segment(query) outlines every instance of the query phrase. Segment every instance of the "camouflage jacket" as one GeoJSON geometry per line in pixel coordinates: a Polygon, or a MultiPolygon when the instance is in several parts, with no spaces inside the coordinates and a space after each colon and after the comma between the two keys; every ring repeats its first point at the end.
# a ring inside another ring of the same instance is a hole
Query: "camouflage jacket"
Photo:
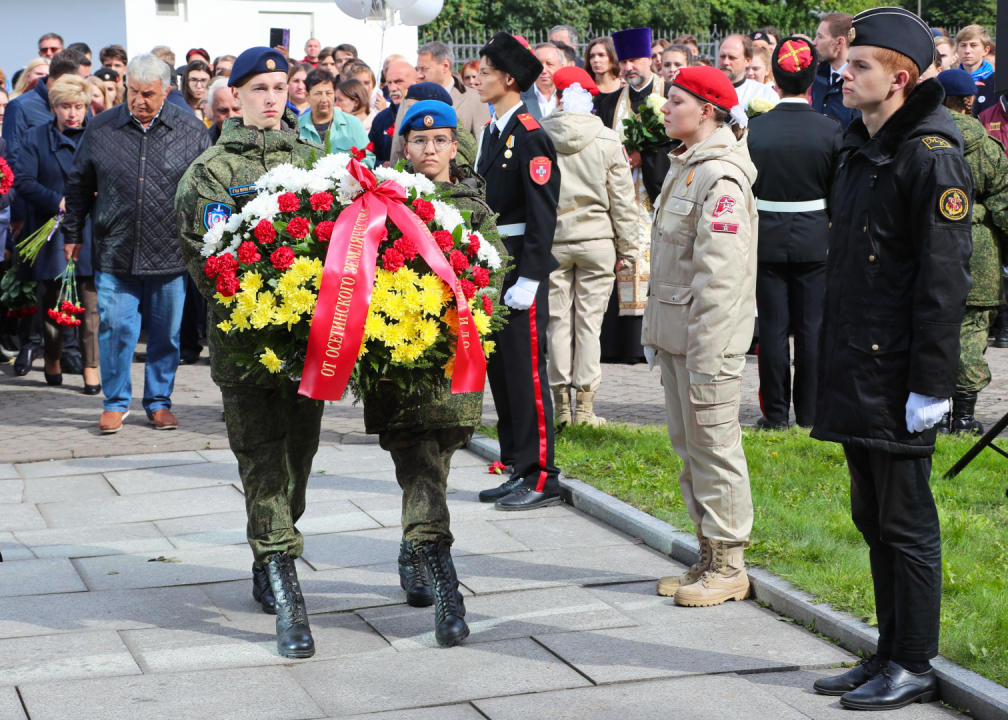
{"type": "Polygon", "coordinates": [[[1003,284],[1001,279],[1002,245],[1008,237],[1008,158],[1001,143],[988,135],[982,124],[974,118],[958,112],[950,112],[964,140],[964,155],[971,169],[975,187],[975,199],[972,211],[972,234],[973,248],[970,260],[970,266],[973,282],[967,301],[968,306],[994,307],[1004,302],[1003,284]]]}
{"type": "Polygon", "coordinates": [[[322,154],[321,145],[300,139],[297,130],[297,117],[287,108],[280,129],[266,131],[245,127],[240,117],[228,119],[224,124],[218,142],[202,154],[187,170],[178,187],[175,202],[179,225],[179,240],[182,254],[190,274],[201,292],[209,301],[207,328],[212,378],[216,384],[251,384],[268,387],[278,384],[276,377],[244,378],[245,369],[227,361],[217,323],[230,313],[220,309],[213,299],[216,288],[203,272],[204,258],[201,254],[203,235],[213,221],[225,219],[242,207],[257,194],[252,186],[266,171],[283,163],[306,164],[313,153],[322,154]]]}
{"type": "MultiPolygon", "coordinates": [[[[403,396],[392,383],[388,382],[388,387],[380,389],[376,397],[364,397],[364,416],[366,432],[373,434],[391,430],[421,427],[432,429],[440,428],[479,425],[482,417],[483,391],[452,395],[448,386],[437,400],[425,403],[403,396]]],[[[448,191],[458,209],[471,211],[471,225],[485,234],[490,233],[497,236],[493,213],[484,201],[480,177],[472,179],[457,183],[438,182],[439,190],[448,191]]],[[[502,257],[507,255],[503,245],[497,238],[492,242],[502,257]]],[[[405,171],[415,172],[408,162],[405,171]]],[[[500,292],[500,282],[496,289],[500,292]]]]}

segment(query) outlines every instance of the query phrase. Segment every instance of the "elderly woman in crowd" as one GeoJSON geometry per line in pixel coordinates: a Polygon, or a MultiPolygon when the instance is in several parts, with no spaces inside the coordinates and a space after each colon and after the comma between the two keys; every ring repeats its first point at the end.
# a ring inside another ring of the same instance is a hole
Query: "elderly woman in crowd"
{"type": "Polygon", "coordinates": [[[208,129],[212,123],[209,114],[204,111],[204,103],[211,78],[211,70],[208,64],[202,60],[196,59],[189,63],[186,67],[182,77],[182,93],[186,102],[193,110],[197,118],[201,120],[208,129]]]}
{"type": "MultiPolygon", "coordinates": [[[[55,117],[53,121],[30,129],[25,135],[19,154],[15,174],[15,189],[30,208],[22,236],[29,236],[54,216],[65,211],[64,190],[73,158],[82,135],[91,98],[91,91],[88,81],[75,75],[63,75],[49,90],[49,101],[55,117]]],[[[85,394],[94,395],[100,392],[97,334],[98,326],[97,298],[91,265],[91,233],[89,221],[81,234],[83,243],[76,265],[77,284],[81,303],[86,309],[79,327],[79,338],[84,368],[85,394]]],[[[30,270],[32,278],[42,284],[45,308],[56,306],[62,285],[57,279],[63,274],[71,253],[70,248],[64,248],[63,234],[58,228],[41,250],[30,270]]],[[[49,385],[59,385],[63,382],[60,364],[64,329],[46,315],[43,324],[45,379],[49,385]]]]}

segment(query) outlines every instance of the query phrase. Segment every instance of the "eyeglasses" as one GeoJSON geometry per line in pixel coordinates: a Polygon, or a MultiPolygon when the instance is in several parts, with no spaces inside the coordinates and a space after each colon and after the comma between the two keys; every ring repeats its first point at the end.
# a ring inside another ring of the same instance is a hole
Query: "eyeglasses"
{"type": "Polygon", "coordinates": [[[409,144],[415,152],[420,152],[424,151],[429,143],[433,143],[436,151],[441,152],[447,148],[452,141],[450,138],[440,137],[430,139],[421,137],[409,140],[409,144]]]}
{"type": "Polygon", "coordinates": [[[208,79],[189,78],[188,81],[190,85],[203,86],[208,85],[209,81],[208,79]]]}

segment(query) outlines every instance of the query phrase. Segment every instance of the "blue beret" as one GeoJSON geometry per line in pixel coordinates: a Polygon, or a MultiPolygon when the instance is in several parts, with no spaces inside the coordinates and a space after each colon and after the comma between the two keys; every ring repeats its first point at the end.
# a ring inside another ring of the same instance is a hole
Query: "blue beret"
{"type": "Polygon", "coordinates": [[[409,107],[402,121],[399,134],[404,136],[408,130],[422,130],[434,128],[457,128],[458,122],[456,113],[450,105],[436,100],[422,100],[409,107]]]}
{"type": "Polygon", "coordinates": [[[965,97],[977,94],[976,82],[970,73],[961,69],[948,69],[938,74],[938,80],[942,85],[947,96],[965,97]]]}
{"type": "Polygon", "coordinates": [[[852,21],[852,27],[848,33],[848,42],[850,46],[873,46],[889,49],[907,56],[917,65],[921,74],[934,62],[936,52],[933,35],[927,24],[913,13],[898,7],[876,7],[857,14],[852,21]]]}
{"type": "Polygon", "coordinates": [[[453,101],[449,92],[439,84],[431,82],[420,82],[412,85],[407,89],[406,98],[420,101],[425,100],[434,100],[453,105],[453,101]]]}
{"type": "Polygon", "coordinates": [[[611,38],[613,42],[617,57],[620,62],[644,57],[650,58],[652,46],[652,33],[650,28],[635,28],[611,33],[611,38]]]}
{"type": "Polygon", "coordinates": [[[250,48],[241,53],[233,63],[228,82],[229,87],[235,86],[246,78],[258,74],[274,72],[282,72],[287,73],[289,69],[289,63],[279,51],[262,46],[250,48]]]}

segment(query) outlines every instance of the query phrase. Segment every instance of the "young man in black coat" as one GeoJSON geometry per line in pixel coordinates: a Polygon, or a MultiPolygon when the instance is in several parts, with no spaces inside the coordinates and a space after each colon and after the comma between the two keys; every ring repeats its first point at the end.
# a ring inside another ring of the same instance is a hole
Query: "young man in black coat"
{"type": "Polygon", "coordinates": [[[506,326],[496,333],[497,350],[488,361],[487,371],[497,413],[502,462],[515,468],[510,479],[499,487],[479,493],[481,502],[494,502],[500,510],[524,510],[559,503],[559,471],[554,462],[553,412],[546,367],[545,350],[548,309],[549,274],[560,265],[551,254],[559,201],[560,175],[553,142],[520,100],[520,92],[529,89],[542,71],[542,65],[527,44],[502,31],[480,50],[481,59],[476,89],[482,102],[493,104],[494,116],[483,131],[476,160],[477,172],[486,179],[486,202],[497,215],[497,228],[513,263],[502,288],[504,303],[511,309],[506,326]]]}
{"type": "Polygon", "coordinates": [[[759,355],[760,398],[763,415],[756,427],[767,429],[787,429],[792,396],[789,327],[793,326],[795,347],[793,400],[797,425],[810,428],[814,421],[818,335],[821,321],[829,229],[828,201],[843,134],[839,121],[814,111],[805,97],[816,76],[817,50],[801,37],[786,38],[775,48],[771,60],[774,78],[783,98],[775,108],[750,120],[748,143],[750,155],[759,172],[753,187],[760,219],[756,292],[760,324],[759,355]]]}
{"type": "Polygon", "coordinates": [[[933,61],[935,49],[929,28],[916,16],[900,8],[884,7],[864,11],[854,18],[848,66],[843,74],[844,103],[862,110],[862,117],[851,122],[842,147],[834,190],[821,341],[814,439],[843,443],[851,479],[852,518],[869,547],[879,633],[877,654],[843,675],[815,682],[817,692],[839,696],[842,707],[882,711],[936,699],[939,684],[929,660],[938,654],[942,575],[939,518],[929,485],[937,422],[948,409],[957,372],[960,327],[970,286],[972,178],[956,125],[941,104],[944,93],[936,78],[914,84],[933,61]]]}

